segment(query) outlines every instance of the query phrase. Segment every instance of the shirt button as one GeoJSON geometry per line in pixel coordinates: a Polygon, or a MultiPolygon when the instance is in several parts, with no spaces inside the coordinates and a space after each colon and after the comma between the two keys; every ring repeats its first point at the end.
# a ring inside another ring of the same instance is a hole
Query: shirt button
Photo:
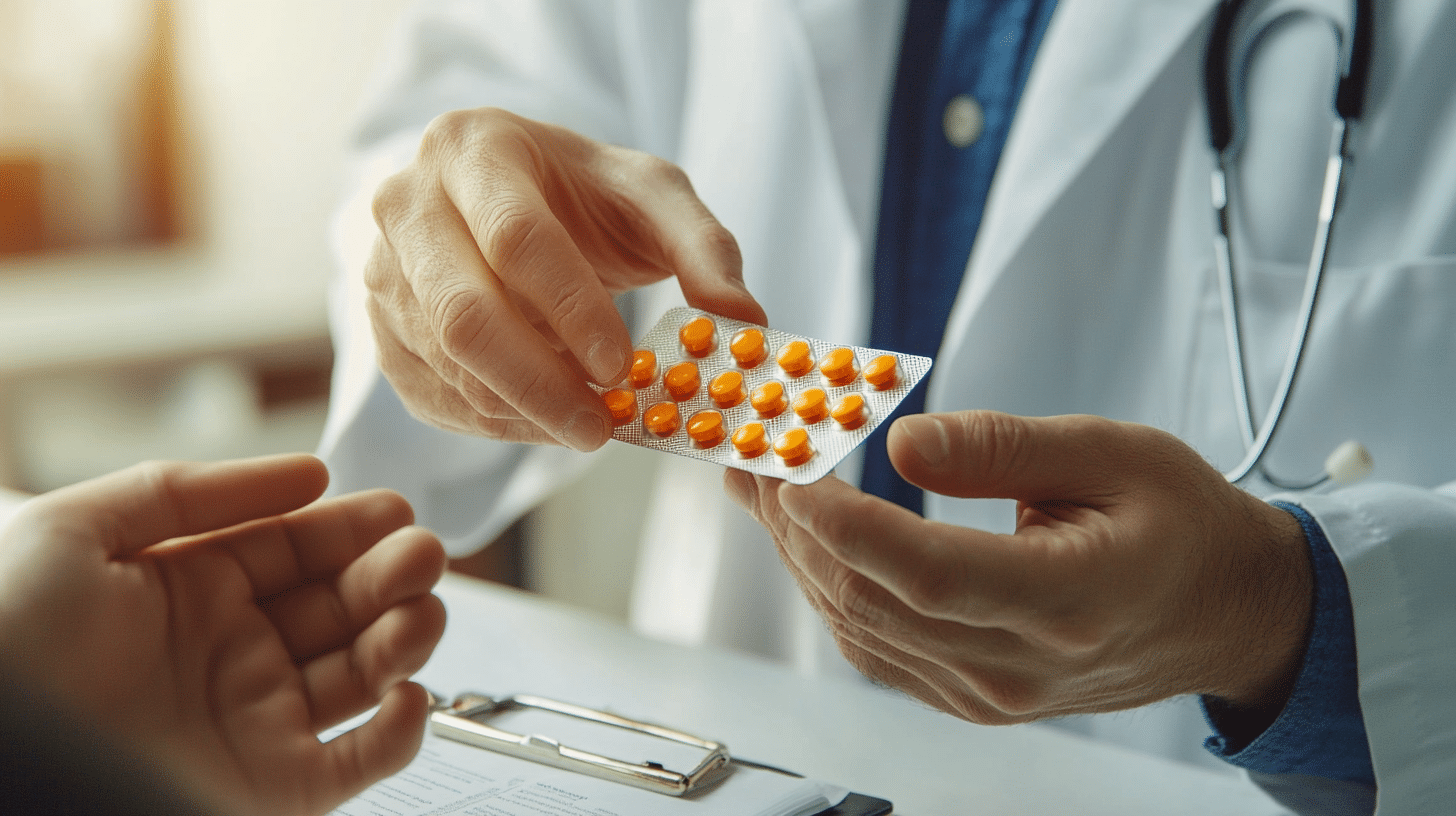
{"type": "Polygon", "coordinates": [[[984,112],[979,103],[972,96],[960,94],[952,98],[945,108],[943,119],[943,130],[948,141],[954,148],[964,148],[974,143],[982,134],[984,127],[984,112]]]}

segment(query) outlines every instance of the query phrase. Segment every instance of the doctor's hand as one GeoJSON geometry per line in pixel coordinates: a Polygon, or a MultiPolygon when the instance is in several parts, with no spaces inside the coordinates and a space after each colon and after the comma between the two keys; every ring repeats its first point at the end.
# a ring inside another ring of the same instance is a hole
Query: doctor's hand
{"type": "Polygon", "coordinates": [[[424,663],[444,629],[444,607],[430,592],[444,568],[444,552],[432,533],[409,526],[413,512],[399,496],[381,490],[312,503],[324,490],[328,473],[313,457],[294,455],[212,464],[145,464],[28,501],[0,535],[0,644],[22,678],[189,787],[191,795],[231,813],[320,814],[410,762],[422,739],[428,699],[422,688],[405,680],[424,663]],[[326,744],[317,733],[381,703],[372,720],[326,744]]]}
{"type": "Polygon", "coordinates": [[[1017,499],[1015,534],[996,534],[933,522],[830,477],[804,487],[730,470],[727,491],[773,533],[785,563],[828,623],[846,657],[865,675],[978,724],[1000,724],[1134,707],[1178,694],[1199,693],[1221,698],[1262,731],[1286,702],[1303,657],[1314,582],[1302,531],[1294,517],[1233,487],[1179,439],[1152,428],[1089,417],[1021,418],[987,411],[902,417],[889,433],[890,460],[908,480],[930,491],[953,496],[1017,499]]]}
{"type": "Polygon", "coordinates": [[[373,203],[380,234],[364,274],[380,366],[412,414],[446,430],[510,441],[553,442],[581,450],[597,449],[610,438],[611,420],[602,402],[586,383],[613,384],[624,378],[631,364],[632,341],[611,297],[675,274],[689,305],[761,324],[765,313],[743,286],[737,243],[702,204],[680,168],[650,155],[594,141],[564,129],[528,120],[494,108],[447,113],[430,124],[414,163],[382,184],[373,203]]]}

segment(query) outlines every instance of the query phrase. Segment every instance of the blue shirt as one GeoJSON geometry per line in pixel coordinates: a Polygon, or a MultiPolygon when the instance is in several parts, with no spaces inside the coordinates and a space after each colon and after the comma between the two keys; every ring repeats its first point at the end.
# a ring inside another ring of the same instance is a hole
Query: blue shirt
{"type": "MultiPolygon", "coordinates": [[[[948,2],[911,1],[908,5],[887,136],[874,273],[874,303],[870,346],[936,357],[979,224],[990,187],[1031,62],[1053,9],[1054,0],[952,0],[948,2]],[[944,134],[943,119],[948,103],[962,93],[977,101],[985,119],[980,137],[966,147],[953,147],[944,134]]],[[[923,493],[900,478],[887,461],[884,438],[894,417],[924,411],[926,381],[922,381],[868,439],[862,488],[920,512],[923,493]]]]}
{"type": "MultiPolygon", "coordinates": [[[[1055,0],[909,0],[887,136],[874,272],[875,282],[871,346],[933,357],[938,353],[952,303],[956,297],[1006,137],[1033,58],[1051,16],[1055,0]],[[980,137],[963,147],[952,145],[945,134],[943,116],[953,97],[965,94],[976,100],[985,118],[980,137]]],[[[1204,708],[1215,731],[1205,747],[1228,762],[1264,774],[1301,774],[1373,784],[1374,778],[1359,703],[1351,606],[1343,571],[1322,531],[1309,515],[1294,505],[1283,505],[1304,527],[1315,572],[1316,594],[1306,657],[1291,698],[1273,725],[1247,744],[1235,744],[1222,730],[1238,715],[1207,699],[1204,708]]],[[[885,421],[868,442],[862,488],[919,512],[923,509],[923,492],[901,479],[889,464],[883,437],[891,422],[885,421]]],[[[895,415],[924,411],[924,382],[904,400],[895,415]]]]}

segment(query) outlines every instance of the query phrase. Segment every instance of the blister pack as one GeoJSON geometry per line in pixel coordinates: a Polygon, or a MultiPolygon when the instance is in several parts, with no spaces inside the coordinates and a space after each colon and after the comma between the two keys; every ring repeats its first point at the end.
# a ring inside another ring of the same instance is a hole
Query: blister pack
{"type": "Polygon", "coordinates": [[[823,477],[870,434],[929,371],[932,361],[927,357],[828,343],[685,307],[670,309],[635,346],[632,369],[625,381],[610,388],[596,387],[613,418],[616,440],[805,484],[823,477]]]}

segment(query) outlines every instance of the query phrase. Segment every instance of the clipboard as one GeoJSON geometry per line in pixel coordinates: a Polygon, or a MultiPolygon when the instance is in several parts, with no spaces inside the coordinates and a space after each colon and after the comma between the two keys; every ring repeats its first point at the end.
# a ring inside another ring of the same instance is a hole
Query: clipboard
{"type": "MultiPolygon", "coordinates": [[[[430,730],[438,736],[534,762],[670,796],[689,797],[708,794],[736,765],[801,777],[781,768],[731,756],[725,744],[659,725],[535,695],[521,694],[494,697],[469,691],[449,700],[431,692],[430,730]],[[574,739],[584,734],[583,726],[597,729],[618,756],[596,746],[586,747],[586,737],[577,745],[568,744],[567,735],[574,739]],[[530,728],[509,730],[500,721],[524,714],[531,718],[530,728]],[[534,732],[543,715],[554,722],[546,728],[557,737],[534,732]]],[[[852,792],[839,802],[815,816],[885,816],[894,810],[887,800],[852,792]]]]}

